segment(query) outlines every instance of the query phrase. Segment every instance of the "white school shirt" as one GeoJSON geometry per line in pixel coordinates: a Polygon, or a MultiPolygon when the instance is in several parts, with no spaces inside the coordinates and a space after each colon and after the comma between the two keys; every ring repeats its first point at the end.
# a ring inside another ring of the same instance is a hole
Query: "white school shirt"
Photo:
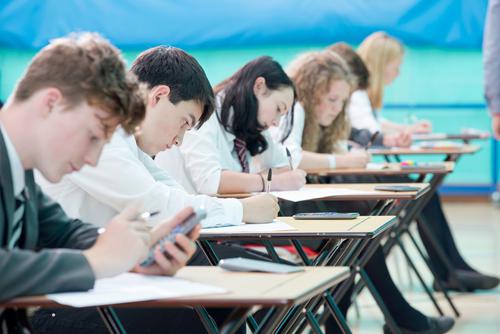
{"type": "Polygon", "coordinates": [[[0,130],[3,136],[9,160],[9,164],[11,169],[12,181],[14,196],[15,197],[19,196],[25,187],[25,171],[23,167],[19,156],[14,146],[11,141],[9,136],[2,123],[0,123],[0,130]]]}
{"type": "MultiPolygon", "coordinates": [[[[298,168],[302,159],[302,137],[305,124],[305,112],[303,108],[300,103],[296,102],[294,106],[293,125],[290,133],[286,140],[284,141],[283,145],[290,151],[292,159],[292,164],[294,169],[298,168]]],[[[270,128],[270,132],[273,138],[276,143],[280,143],[281,140],[286,130],[286,126],[287,122],[283,117],[278,128],[274,127],[270,128]]]]}
{"type": "MultiPolygon", "coordinates": [[[[215,112],[206,123],[199,129],[186,132],[184,139],[180,147],[162,152],[155,157],[155,161],[160,167],[165,169],[190,192],[213,195],[218,192],[222,170],[242,172],[242,168],[234,147],[235,136],[225,130],[218,120],[215,112]]],[[[266,169],[283,167],[288,165],[285,149],[281,144],[274,142],[269,131],[265,129],[262,133],[268,143],[268,147],[264,152],[253,157],[247,152],[250,173],[257,173],[266,169]]]]}
{"type": "Polygon", "coordinates": [[[348,104],[347,112],[353,127],[359,129],[367,129],[373,133],[377,131],[381,131],[380,121],[381,122],[380,116],[377,117],[373,110],[368,94],[366,90],[356,90],[351,96],[349,106],[348,104]]]}
{"type": "Polygon", "coordinates": [[[99,161],[97,167],[85,166],[81,171],[67,175],[58,184],[51,184],[38,174],[37,179],[44,191],[61,204],[63,208],[69,216],[89,221],[102,226],[131,203],[139,203],[143,209],[150,212],[161,211],[152,222],[157,222],[172,216],[185,207],[190,206],[197,207],[202,206],[206,209],[208,216],[201,224],[206,227],[216,225],[241,224],[243,215],[243,208],[241,202],[235,199],[221,199],[198,195],[190,195],[171,177],[162,169],[157,167],[153,160],[137,146],[135,138],[127,134],[120,128],[113,136],[111,142],[105,146],[99,161]]]}
{"type": "MultiPolygon", "coordinates": [[[[296,102],[294,106],[294,114],[293,125],[289,135],[283,144],[290,151],[292,158],[292,164],[294,168],[298,168],[302,159],[303,154],[302,143],[303,133],[305,125],[305,112],[302,106],[299,102],[296,102]]],[[[282,120],[279,127],[275,127],[271,129],[272,136],[276,142],[279,142],[283,136],[285,131],[285,121],[282,120]]],[[[337,150],[335,150],[336,147],[332,147],[332,152],[341,150],[340,153],[344,153],[348,151],[346,139],[341,141],[338,141],[337,146],[338,144],[337,150]]],[[[332,168],[336,168],[333,165],[332,168]]]]}

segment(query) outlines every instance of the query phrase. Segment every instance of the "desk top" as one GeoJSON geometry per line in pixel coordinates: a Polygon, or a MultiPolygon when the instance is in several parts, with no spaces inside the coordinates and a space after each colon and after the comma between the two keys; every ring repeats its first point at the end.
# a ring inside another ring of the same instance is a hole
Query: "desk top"
{"type": "Polygon", "coordinates": [[[447,174],[453,172],[455,166],[455,162],[443,162],[445,168],[437,168],[415,169],[401,169],[399,163],[385,163],[383,169],[352,168],[341,169],[321,168],[309,169],[305,170],[308,175],[324,176],[347,175],[398,175],[421,174],[447,174]]]}
{"type": "Polygon", "coordinates": [[[480,146],[474,145],[464,145],[460,147],[448,147],[426,148],[396,148],[398,147],[390,148],[372,148],[368,151],[373,155],[410,155],[445,154],[471,154],[475,153],[480,150],[480,146]]]}
{"type": "Polygon", "coordinates": [[[448,134],[444,133],[417,134],[412,134],[412,140],[434,141],[435,140],[460,140],[467,141],[472,140],[487,139],[491,137],[490,132],[481,132],[477,133],[463,133],[459,134],[453,133],[448,134]]]}
{"type": "Polygon", "coordinates": [[[323,220],[297,220],[292,217],[278,217],[277,220],[284,222],[296,230],[267,232],[226,232],[219,232],[217,228],[202,230],[200,240],[239,240],[262,239],[306,239],[317,238],[326,239],[347,238],[351,239],[358,238],[373,238],[379,235],[395,224],[396,220],[396,216],[361,216],[355,219],[323,220]]]}
{"type": "MultiPolygon", "coordinates": [[[[291,274],[251,273],[228,272],[218,267],[206,266],[197,266],[195,267],[185,267],[178,272],[177,277],[196,282],[218,286],[227,289],[228,293],[222,294],[187,297],[147,301],[115,305],[119,307],[183,307],[187,306],[220,307],[250,307],[258,305],[267,306],[289,306],[301,303],[319,294],[341,282],[349,276],[349,267],[304,267],[305,271],[291,274]]],[[[68,307],[56,303],[43,296],[17,298],[5,303],[0,304],[0,308],[41,306],[42,307],[68,307]]]]}
{"type": "MultiPolygon", "coordinates": [[[[330,197],[314,199],[317,200],[331,200],[346,201],[369,200],[389,200],[393,199],[410,200],[414,200],[419,198],[430,189],[429,183],[347,183],[345,184],[306,184],[304,188],[339,188],[344,189],[359,190],[360,194],[347,194],[330,197]],[[374,187],[382,185],[406,185],[421,188],[417,191],[402,192],[382,191],[376,191],[374,187]],[[362,193],[367,191],[374,192],[370,194],[362,193]]],[[[236,193],[234,194],[218,194],[217,197],[224,198],[247,198],[255,194],[249,193],[236,193]]]]}

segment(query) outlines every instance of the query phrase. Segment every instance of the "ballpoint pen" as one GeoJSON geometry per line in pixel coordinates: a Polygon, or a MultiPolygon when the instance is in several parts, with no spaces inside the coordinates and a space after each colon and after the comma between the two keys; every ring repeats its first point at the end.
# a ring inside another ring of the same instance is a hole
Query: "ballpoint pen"
{"type": "Polygon", "coordinates": [[[365,150],[368,150],[373,144],[373,143],[379,134],[380,133],[379,131],[375,131],[372,135],[368,143],[367,144],[366,143],[365,150]]]}
{"type": "Polygon", "coordinates": [[[150,212],[146,211],[138,215],[133,219],[136,221],[147,221],[152,217],[157,215],[161,212],[160,211],[156,211],[150,212]]]}
{"type": "MultiPolygon", "coordinates": [[[[147,223],[150,218],[159,214],[160,212],[161,211],[156,211],[150,212],[146,211],[139,214],[132,219],[132,221],[141,221],[147,223]]],[[[98,234],[102,234],[105,230],[105,229],[106,228],[102,227],[98,229],[98,234]]],[[[151,226],[148,226],[148,228],[151,228],[151,226]]]]}
{"type": "Polygon", "coordinates": [[[286,152],[288,159],[290,170],[293,170],[292,157],[290,152],[288,148],[286,146],[285,150],[286,148],[286,152]]]}
{"type": "Polygon", "coordinates": [[[270,193],[271,188],[272,174],[272,168],[269,168],[268,172],[267,181],[267,193],[270,193]]]}

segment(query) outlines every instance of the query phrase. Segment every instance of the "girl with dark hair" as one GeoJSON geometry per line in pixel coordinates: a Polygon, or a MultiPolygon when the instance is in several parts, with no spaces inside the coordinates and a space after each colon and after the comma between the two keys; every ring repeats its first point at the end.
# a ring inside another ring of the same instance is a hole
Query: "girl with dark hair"
{"type": "Polygon", "coordinates": [[[213,194],[222,193],[260,192],[267,189],[266,175],[269,168],[273,168],[271,190],[293,190],[301,188],[305,183],[305,172],[301,170],[290,170],[284,147],[273,141],[268,129],[273,126],[277,126],[283,117],[288,133],[293,121],[293,107],[295,100],[295,93],[293,84],[280,65],[270,57],[260,57],[248,63],[230,77],[214,88],[217,98],[216,111],[203,127],[198,130],[187,133],[182,146],[176,150],[166,151],[157,156],[157,163],[168,170],[188,189],[196,193],[213,194]]]}

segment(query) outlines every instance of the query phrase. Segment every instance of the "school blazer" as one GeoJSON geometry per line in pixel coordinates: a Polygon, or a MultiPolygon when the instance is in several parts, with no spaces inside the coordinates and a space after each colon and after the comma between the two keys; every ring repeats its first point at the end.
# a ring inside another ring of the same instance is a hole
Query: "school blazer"
{"type": "Polygon", "coordinates": [[[23,230],[17,249],[7,250],[8,241],[12,234],[15,203],[10,165],[2,132],[0,130],[0,302],[17,296],[36,295],[67,291],[87,290],[93,287],[95,279],[92,269],[81,251],[92,246],[97,237],[97,230],[94,226],[69,218],[59,205],[46,196],[36,184],[31,170],[25,172],[26,189],[28,198],[25,204],[25,212],[23,222],[23,230]]]}

